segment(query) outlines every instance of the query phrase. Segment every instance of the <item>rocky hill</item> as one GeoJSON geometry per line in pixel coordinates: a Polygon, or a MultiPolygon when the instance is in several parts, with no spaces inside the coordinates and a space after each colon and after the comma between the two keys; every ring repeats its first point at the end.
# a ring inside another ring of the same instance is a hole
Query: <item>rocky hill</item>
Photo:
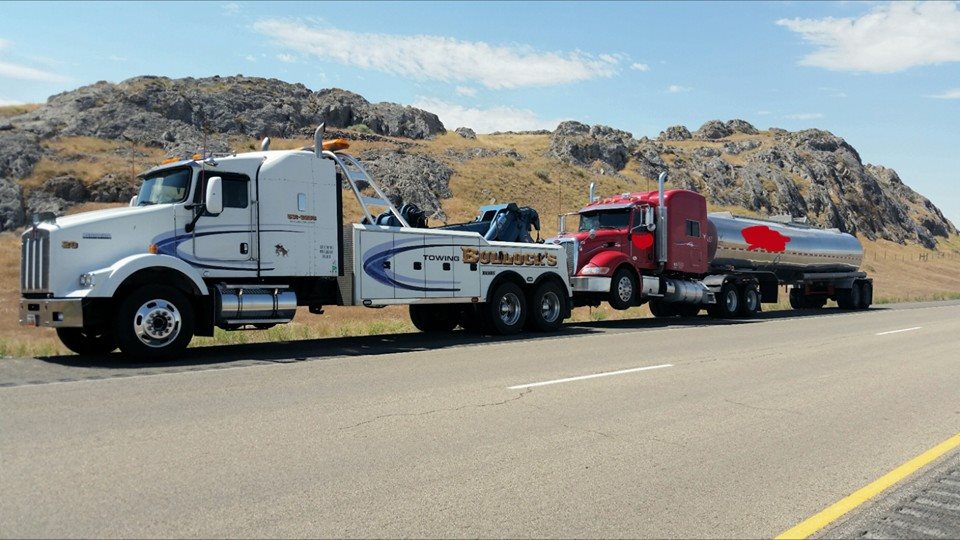
{"type": "Polygon", "coordinates": [[[435,114],[390,103],[370,103],[357,94],[338,89],[314,90],[276,80],[236,76],[195,79],[139,77],[116,84],[103,82],[53,96],[37,109],[7,114],[0,108],[0,231],[21,227],[30,213],[41,211],[61,212],[78,203],[125,201],[134,193],[133,172],[153,165],[167,155],[246,150],[261,136],[308,141],[313,128],[322,121],[357,142],[357,151],[395,200],[416,203],[441,219],[468,217],[477,203],[513,199],[538,207],[545,216],[577,206],[563,197],[563,190],[597,181],[604,190],[648,189],[650,181],[665,167],[671,171],[671,185],[703,192],[713,207],[755,214],[788,214],[870,238],[935,247],[938,239],[956,234],[956,229],[931,202],[905,185],[894,170],[863,163],[855,149],[838,136],[817,129],[792,133],[774,128],[763,132],[743,120],[711,121],[692,132],[684,126],[667,127],[656,139],[634,138],[631,133],[604,126],[565,121],[553,132],[477,135],[465,127],[449,134],[435,114]]]}

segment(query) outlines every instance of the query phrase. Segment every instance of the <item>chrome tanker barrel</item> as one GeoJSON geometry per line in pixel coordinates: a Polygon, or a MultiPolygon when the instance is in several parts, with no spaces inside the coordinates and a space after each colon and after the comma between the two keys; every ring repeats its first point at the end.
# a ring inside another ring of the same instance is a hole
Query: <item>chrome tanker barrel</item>
{"type": "Polygon", "coordinates": [[[778,274],[825,272],[849,272],[858,270],[863,257],[862,245],[856,237],[835,229],[823,229],[804,224],[735,216],[729,213],[710,213],[708,217],[709,225],[709,252],[710,264],[713,269],[748,269],[772,271],[778,274]]]}

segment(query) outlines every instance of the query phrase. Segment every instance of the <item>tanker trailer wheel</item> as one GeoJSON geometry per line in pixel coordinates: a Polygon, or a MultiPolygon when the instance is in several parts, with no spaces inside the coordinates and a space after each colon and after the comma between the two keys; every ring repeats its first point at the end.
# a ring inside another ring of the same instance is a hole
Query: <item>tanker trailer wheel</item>
{"type": "Polygon", "coordinates": [[[678,315],[673,304],[657,299],[652,299],[649,303],[649,308],[653,317],[660,318],[673,317],[678,315]]]}
{"type": "Polygon", "coordinates": [[[852,310],[860,308],[861,289],[858,283],[854,282],[850,289],[843,289],[838,291],[837,296],[837,303],[840,308],[846,310],[852,310]]]}
{"type": "Polygon", "coordinates": [[[742,302],[740,303],[739,314],[742,317],[752,317],[760,308],[761,299],[759,293],[754,285],[748,284],[743,287],[741,297],[742,302]]]}
{"type": "Polygon", "coordinates": [[[504,282],[497,287],[486,304],[485,318],[493,332],[503,335],[510,335],[518,333],[523,329],[527,316],[527,302],[522,289],[516,284],[509,282],[504,282]]]}
{"type": "Polygon", "coordinates": [[[411,304],[409,307],[410,318],[415,327],[423,332],[445,332],[453,330],[458,323],[455,313],[448,305],[427,305],[411,304]]]}
{"type": "Polygon", "coordinates": [[[113,351],[117,348],[117,340],[113,334],[106,330],[97,331],[80,328],[57,328],[56,332],[61,342],[70,350],[80,355],[105,355],[113,351]]]}
{"type": "Polygon", "coordinates": [[[617,310],[625,310],[634,305],[637,292],[637,284],[636,279],[629,269],[622,267],[615,272],[611,282],[611,289],[609,299],[609,303],[611,307],[617,310]]]}
{"type": "Polygon", "coordinates": [[[717,303],[707,308],[710,315],[716,318],[734,318],[738,315],[741,303],[741,294],[739,288],[732,283],[725,283],[722,287],[720,293],[716,298],[717,303]]]}
{"type": "Polygon", "coordinates": [[[861,283],[860,302],[860,309],[868,309],[872,303],[872,285],[869,281],[865,281],[861,283]]]}
{"type": "Polygon", "coordinates": [[[557,283],[550,281],[545,281],[535,289],[529,303],[529,311],[527,319],[527,326],[537,331],[548,332],[556,331],[562,325],[564,310],[564,295],[557,283]]]}
{"type": "Polygon", "coordinates": [[[117,337],[121,351],[127,355],[136,358],[155,359],[172,356],[183,351],[193,336],[194,326],[193,308],[187,297],[177,289],[160,285],[148,285],[135,290],[121,302],[115,319],[114,332],[117,337]]]}

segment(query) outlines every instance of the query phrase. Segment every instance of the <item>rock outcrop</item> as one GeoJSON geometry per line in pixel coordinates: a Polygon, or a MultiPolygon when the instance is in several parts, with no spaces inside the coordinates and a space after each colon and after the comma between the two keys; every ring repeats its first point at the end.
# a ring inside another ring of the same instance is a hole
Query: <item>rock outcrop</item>
{"type": "Polygon", "coordinates": [[[359,157],[367,171],[377,180],[393,203],[398,207],[406,203],[415,204],[427,213],[428,217],[432,217],[444,221],[446,217],[442,210],[440,199],[452,197],[448,183],[454,171],[450,167],[426,155],[383,149],[364,151],[359,157]]]}
{"type": "Polygon", "coordinates": [[[554,157],[580,165],[589,166],[598,161],[615,171],[623,169],[627,162],[631,151],[638,143],[630,133],[601,125],[590,126],[574,121],[565,121],[558,125],[557,129],[552,133],[551,140],[550,152],[554,157]]]}

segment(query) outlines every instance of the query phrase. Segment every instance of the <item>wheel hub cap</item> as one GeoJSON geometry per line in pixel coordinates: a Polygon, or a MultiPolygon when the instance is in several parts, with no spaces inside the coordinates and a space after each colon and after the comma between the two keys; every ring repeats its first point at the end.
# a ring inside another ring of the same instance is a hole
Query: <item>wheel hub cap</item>
{"type": "Polygon", "coordinates": [[[151,347],[162,347],[176,339],[180,332],[181,324],[181,316],[179,310],[170,302],[160,299],[155,299],[145,303],[138,309],[134,318],[134,325],[135,333],[142,343],[151,347]]]}
{"type": "Polygon", "coordinates": [[[631,280],[625,276],[619,280],[618,285],[618,293],[620,300],[625,302],[629,301],[632,297],[633,291],[631,280]]]}
{"type": "Polygon", "coordinates": [[[519,321],[521,314],[521,308],[519,298],[513,293],[508,293],[501,298],[499,309],[500,318],[506,325],[511,326],[515,325],[519,321]]]}
{"type": "Polygon", "coordinates": [[[541,304],[541,316],[544,321],[549,322],[554,322],[559,317],[560,311],[560,301],[556,294],[552,292],[548,292],[543,296],[541,304]]]}

